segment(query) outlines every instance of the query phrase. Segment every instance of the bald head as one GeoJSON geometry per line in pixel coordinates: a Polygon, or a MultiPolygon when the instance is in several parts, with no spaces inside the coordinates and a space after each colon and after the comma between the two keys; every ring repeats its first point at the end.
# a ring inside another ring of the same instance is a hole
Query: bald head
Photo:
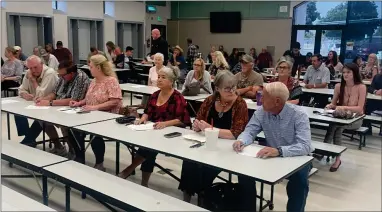
{"type": "Polygon", "coordinates": [[[152,37],[154,40],[158,39],[161,35],[159,30],[157,29],[153,29],[152,32],[152,37]]]}

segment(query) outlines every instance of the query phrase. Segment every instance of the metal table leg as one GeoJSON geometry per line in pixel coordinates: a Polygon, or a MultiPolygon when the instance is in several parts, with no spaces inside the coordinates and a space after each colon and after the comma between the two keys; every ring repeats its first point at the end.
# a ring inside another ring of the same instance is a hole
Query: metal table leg
{"type": "Polygon", "coordinates": [[[12,139],[11,138],[10,131],[10,115],[11,114],[7,113],[7,126],[8,140],[12,139]]]}
{"type": "Polygon", "coordinates": [[[43,195],[42,193],[43,197],[43,201],[44,205],[48,205],[48,197],[47,178],[46,176],[42,176],[42,185],[43,195]]]}
{"type": "Polygon", "coordinates": [[[120,174],[119,173],[120,163],[120,142],[117,141],[116,144],[116,175],[120,174]]]}
{"type": "Polygon", "coordinates": [[[263,210],[263,202],[264,198],[263,195],[264,187],[264,183],[261,183],[260,194],[260,206],[259,211],[262,212],[263,210]]]}
{"type": "Polygon", "coordinates": [[[71,190],[70,186],[66,185],[65,186],[65,190],[66,200],[65,198],[66,202],[65,211],[68,212],[70,212],[70,194],[71,190]]]}

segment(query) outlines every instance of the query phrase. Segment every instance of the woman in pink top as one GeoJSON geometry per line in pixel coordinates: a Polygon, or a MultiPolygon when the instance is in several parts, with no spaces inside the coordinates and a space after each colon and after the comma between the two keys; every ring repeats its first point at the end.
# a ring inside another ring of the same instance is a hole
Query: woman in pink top
{"type": "MultiPolygon", "coordinates": [[[[70,102],[70,106],[77,107],[81,106],[83,110],[88,111],[92,111],[97,110],[109,112],[114,113],[118,113],[120,108],[122,107],[122,93],[115,73],[112,69],[111,63],[102,55],[97,55],[91,56],[90,61],[90,71],[94,79],[91,83],[89,87],[86,95],[84,100],[77,102],[74,101],[70,102]]],[[[105,171],[105,169],[103,165],[105,149],[105,143],[101,137],[95,137],[92,142],[91,145],[96,158],[96,163],[95,168],[105,171]]]]}
{"type": "MultiPolygon", "coordinates": [[[[353,63],[349,63],[344,65],[342,72],[343,72],[341,82],[342,83],[336,84],[334,91],[334,95],[331,103],[325,107],[328,109],[343,110],[348,110],[361,115],[364,113],[364,108],[366,99],[367,91],[366,87],[363,83],[360,75],[358,66],[353,63]]],[[[358,129],[362,124],[363,119],[361,119],[349,125],[342,126],[335,124],[330,124],[329,128],[326,134],[324,142],[329,143],[332,139],[334,144],[341,145],[342,133],[344,129],[358,129]]],[[[330,171],[333,172],[337,171],[337,170],[341,164],[340,156],[337,156],[335,163],[331,166],[330,171]]]]}

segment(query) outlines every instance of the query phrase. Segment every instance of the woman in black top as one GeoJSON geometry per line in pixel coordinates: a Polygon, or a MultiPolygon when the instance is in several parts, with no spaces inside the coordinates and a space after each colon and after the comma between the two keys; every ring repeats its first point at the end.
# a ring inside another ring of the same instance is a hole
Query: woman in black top
{"type": "Polygon", "coordinates": [[[230,67],[232,67],[233,68],[238,62],[239,64],[239,54],[238,54],[239,52],[237,48],[233,48],[228,60],[230,67]]]}

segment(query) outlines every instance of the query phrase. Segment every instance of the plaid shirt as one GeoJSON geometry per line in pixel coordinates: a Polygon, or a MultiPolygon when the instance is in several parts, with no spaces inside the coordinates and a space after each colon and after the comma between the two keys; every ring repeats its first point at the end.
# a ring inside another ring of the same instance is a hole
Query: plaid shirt
{"type": "Polygon", "coordinates": [[[195,45],[194,44],[190,44],[188,47],[187,56],[187,62],[192,65],[194,61],[197,57],[198,53],[198,51],[195,45]]]}
{"type": "Polygon", "coordinates": [[[183,96],[176,89],[166,103],[160,106],[157,106],[157,102],[159,95],[160,89],[151,95],[144,113],[148,115],[148,120],[154,122],[161,122],[168,121],[176,119],[180,120],[183,124],[187,126],[191,126],[190,116],[187,110],[187,104],[183,96]]]}

